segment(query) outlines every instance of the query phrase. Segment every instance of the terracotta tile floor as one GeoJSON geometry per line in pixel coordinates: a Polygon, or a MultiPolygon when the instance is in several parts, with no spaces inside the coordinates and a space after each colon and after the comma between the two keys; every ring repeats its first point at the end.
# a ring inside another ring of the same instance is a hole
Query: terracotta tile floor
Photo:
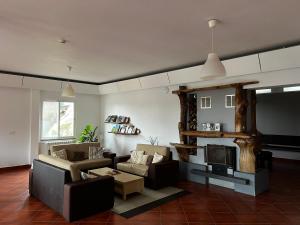
{"type": "MultiPolygon", "coordinates": [[[[100,213],[80,221],[73,223],[79,225],[97,224],[108,225],[118,224],[123,225],[212,225],[220,224],[225,225],[252,225],[256,224],[263,225],[300,225],[300,162],[296,163],[292,161],[275,161],[273,171],[271,175],[271,187],[270,191],[256,197],[256,198],[233,192],[232,190],[214,186],[206,186],[189,182],[183,182],[178,185],[191,192],[191,194],[129,219],[124,218],[110,212],[100,213]]],[[[67,224],[61,216],[51,210],[36,199],[29,197],[28,192],[28,169],[17,169],[12,171],[0,172],[0,224],[19,224],[26,225],[31,224],[56,225],[67,224]]]]}

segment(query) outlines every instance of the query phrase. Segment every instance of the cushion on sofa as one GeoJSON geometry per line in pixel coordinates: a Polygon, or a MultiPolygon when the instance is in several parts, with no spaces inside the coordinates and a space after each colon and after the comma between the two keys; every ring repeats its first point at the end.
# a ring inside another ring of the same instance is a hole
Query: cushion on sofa
{"type": "Polygon", "coordinates": [[[127,161],[134,164],[140,164],[143,158],[144,152],[145,151],[132,151],[131,154],[131,156],[129,160],[127,161]]]}
{"type": "Polygon", "coordinates": [[[127,162],[122,162],[124,163],[118,163],[117,165],[117,169],[122,171],[137,175],[142,176],[148,176],[148,171],[149,167],[147,165],[135,164],[127,162]]]}
{"type": "Polygon", "coordinates": [[[155,152],[155,154],[154,154],[152,163],[158,163],[163,161],[164,160],[164,156],[159,154],[155,152]]]}
{"type": "Polygon", "coordinates": [[[160,146],[144,144],[137,144],[136,150],[139,151],[143,151],[148,155],[154,155],[156,151],[159,154],[164,156],[165,160],[169,160],[170,156],[170,150],[169,148],[164,146],[160,146]]]}
{"type": "Polygon", "coordinates": [[[85,160],[87,159],[85,156],[85,152],[72,152],[70,153],[68,152],[69,161],[73,161],[73,162],[85,160]]]}
{"type": "Polygon", "coordinates": [[[53,151],[51,155],[56,158],[59,158],[64,160],[68,160],[68,158],[67,151],[64,149],[59,150],[54,152],[53,151]]]}
{"type": "Polygon", "coordinates": [[[66,149],[68,154],[68,159],[72,161],[73,161],[73,152],[84,152],[85,154],[84,158],[87,159],[89,158],[89,147],[92,146],[100,147],[100,143],[98,142],[94,142],[90,143],[74,143],[68,144],[52,145],[50,148],[50,152],[52,155],[52,152],[57,151],[62,149],[66,149]]]}
{"type": "Polygon", "coordinates": [[[104,158],[103,153],[104,153],[104,149],[101,147],[94,146],[90,146],[89,149],[89,159],[99,159],[104,158]]]}

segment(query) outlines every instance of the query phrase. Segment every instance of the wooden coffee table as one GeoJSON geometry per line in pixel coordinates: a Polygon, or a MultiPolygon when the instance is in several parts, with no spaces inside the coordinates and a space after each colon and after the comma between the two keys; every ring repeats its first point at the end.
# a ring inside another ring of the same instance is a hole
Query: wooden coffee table
{"type": "Polygon", "coordinates": [[[119,171],[118,170],[119,174],[113,175],[109,174],[114,170],[105,166],[104,168],[100,168],[87,171],[91,174],[99,176],[105,176],[110,175],[108,176],[113,176],[115,181],[114,189],[116,193],[118,193],[122,195],[123,200],[126,200],[127,195],[133,193],[137,192],[141,193],[144,189],[144,178],[139,176],[133,175],[125,172],[119,171]]]}

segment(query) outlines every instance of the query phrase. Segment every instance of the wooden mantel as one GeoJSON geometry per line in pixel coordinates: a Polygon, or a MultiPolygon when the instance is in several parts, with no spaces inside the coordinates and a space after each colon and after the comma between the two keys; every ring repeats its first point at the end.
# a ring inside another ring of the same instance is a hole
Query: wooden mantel
{"type": "MultiPolygon", "coordinates": [[[[222,85],[188,89],[183,86],[178,90],[172,92],[173,94],[177,94],[180,100],[180,120],[178,124],[180,141],[180,144],[173,144],[177,150],[180,159],[186,161],[188,160],[188,155],[193,146],[189,145],[188,141],[188,137],[220,138],[234,138],[234,142],[240,147],[240,171],[251,173],[255,173],[256,168],[255,165],[255,151],[258,145],[257,144],[256,115],[256,106],[255,91],[250,91],[250,103],[248,101],[247,91],[242,88],[246,85],[255,84],[259,81],[249,81],[245,82],[226,84],[222,85]],[[186,129],[188,107],[187,98],[188,94],[192,94],[197,92],[209,90],[225,89],[227,88],[235,88],[236,103],[235,112],[235,132],[217,132],[190,130],[186,129]],[[247,129],[247,109],[250,104],[251,107],[251,133],[246,132],[250,129],[247,129]]],[[[194,145],[194,149],[199,146],[194,145]]]]}
{"type": "Polygon", "coordinates": [[[244,139],[251,138],[251,135],[246,133],[238,132],[226,132],[208,131],[181,131],[180,134],[186,136],[191,136],[209,138],[239,138],[244,139]]]}

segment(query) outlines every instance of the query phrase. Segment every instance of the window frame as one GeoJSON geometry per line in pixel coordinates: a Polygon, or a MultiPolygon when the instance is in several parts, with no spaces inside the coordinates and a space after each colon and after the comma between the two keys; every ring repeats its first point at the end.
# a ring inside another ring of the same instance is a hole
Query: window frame
{"type": "Polygon", "coordinates": [[[75,126],[76,118],[76,113],[75,102],[73,101],[61,100],[63,101],[53,100],[42,100],[41,105],[40,123],[40,139],[41,141],[45,141],[62,140],[75,139],[75,130],[76,132],[75,126]],[[62,102],[73,103],[74,112],[73,123],[73,136],[60,137],[60,136],[54,138],[43,138],[43,106],[44,102],[55,102],[59,103],[58,112],[58,123],[59,121],[58,128],[58,134],[60,135],[60,103],[62,102]]]}
{"type": "Polygon", "coordinates": [[[211,96],[202,96],[204,97],[200,97],[200,108],[203,109],[211,109],[212,107],[212,100],[211,96]],[[202,99],[206,99],[204,100],[205,102],[205,106],[202,105],[202,99]],[[208,107],[207,104],[207,99],[209,99],[210,104],[208,107]]]}
{"type": "Polygon", "coordinates": [[[235,105],[235,101],[234,101],[233,100],[233,96],[235,99],[235,94],[228,94],[230,95],[225,95],[225,108],[235,108],[236,106],[235,105]],[[231,105],[226,104],[229,103],[227,101],[227,97],[230,97],[231,99],[231,105]],[[233,101],[234,103],[233,105],[233,101]]]}

